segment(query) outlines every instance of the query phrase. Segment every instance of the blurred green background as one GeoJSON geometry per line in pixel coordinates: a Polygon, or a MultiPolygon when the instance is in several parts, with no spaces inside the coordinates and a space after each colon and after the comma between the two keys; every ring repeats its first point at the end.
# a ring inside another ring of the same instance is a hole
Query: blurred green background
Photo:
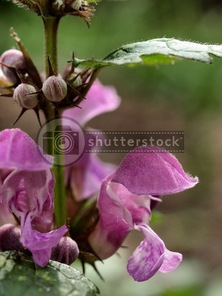
{"type": "MultiPolygon", "coordinates": [[[[185,131],[185,153],[176,155],[186,170],[200,178],[200,184],[193,189],[170,197],[164,197],[164,201],[157,209],[164,214],[163,221],[153,226],[155,230],[166,243],[169,249],[182,252],[184,256],[184,263],[174,272],[165,275],[159,274],[149,281],[141,284],[132,281],[125,271],[127,257],[134,248],[120,251],[122,257],[114,256],[103,265],[98,263],[99,269],[105,278],[105,283],[101,282],[97,275],[87,267],[87,276],[96,282],[104,296],[114,295],[119,296],[219,296],[222,292],[222,186],[221,179],[222,157],[222,117],[222,60],[215,58],[213,64],[209,65],[187,61],[178,62],[174,65],[167,65],[156,67],[139,66],[135,68],[115,67],[105,69],[100,76],[102,83],[114,85],[122,98],[122,106],[115,112],[103,115],[91,122],[90,126],[104,130],[185,131]]],[[[59,37],[59,63],[61,72],[74,51],[79,58],[104,57],[110,52],[123,44],[160,37],[170,37],[206,43],[222,43],[222,1],[194,0],[139,0],[113,1],[103,0],[98,6],[90,30],[81,19],[74,17],[66,17],[61,22],[59,37]]],[[[10,3],[0,0],[0,53],[16,45],[9,35],[11,25],[19,35],[37,65],[40,72],[44,70],[43,57],[43,33],[41,21],[37,16],[10,3]]],[[[11,127],[19,111],[18,107],[9,99],[1,98],[0,129],[11,127]]],[[[26,113],[17,125],[22,128],[34,137],[38,129],[34,114],[30,111],[26,113]]],[[[124,155],[101,155],[104,159],[118,163],[124,155]]],[[[140,238],[134,234],[127,239],[135,248],[140,238]]]]}

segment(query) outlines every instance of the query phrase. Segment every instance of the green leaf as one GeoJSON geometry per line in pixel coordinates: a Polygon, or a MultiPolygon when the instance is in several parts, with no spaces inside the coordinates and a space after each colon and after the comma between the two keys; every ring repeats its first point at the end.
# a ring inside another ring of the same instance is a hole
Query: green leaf
{"type": "Polygon", "coordinates": [[[216,56],[222,58],[222,45],[218,45],[202,44],[193,42],[183,41],[171,38],[161,38],[159,39],[154,39],[142,42],[139,42],[126,45],[123,46],[109,54],[106,58],[102,60],[92,59],[87,60],[79,59],[75,58],[73,62],[75,66],[84,65],[93,67],[98,68],[113,65],[130,65],[132,66],[137,64],[152,65],[171,63],[175,61],[185,59],[203,62],[206,63],[212,63],[212,56],[216,56]]]}
{"type": "Polygon", "coordinates": [[[81,272],[67,265],[54,261],[50,261],[48,265],[44,268],[37,267],[33,262],[25,257],[20,256],[14,252],[4,252],[0,254],[0,296],[38,296],[42,295],[65,296],[96,296],[99,292],[98,288],[91,282],[83,276],[81,272]]]}

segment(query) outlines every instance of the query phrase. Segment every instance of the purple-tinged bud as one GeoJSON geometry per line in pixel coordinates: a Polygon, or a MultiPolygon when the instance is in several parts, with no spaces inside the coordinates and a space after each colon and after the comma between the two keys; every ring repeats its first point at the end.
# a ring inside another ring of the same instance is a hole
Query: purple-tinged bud
{"type": "Polygon", "coordinates": [[[78,246],[76,242],[69,237],[66,236],[61,238],[57,246],[52,249],[51,260],[57,261],[62,263],[70,265],[71,264],[78,258],[79,252],[78,246]]]}
{"type": "Polygon", "coordinates": [[[46,79],[47,80],[43,83],[42,90],[43,93],[48,100],[52,102],[59,102],[64,99],[67,94],[67,85],[66,83],[61,77],[53,75],[46,79]]]}
{"type": "Polygon", "coordinates": [[[7,66],[1,65],[1,68],[4,74],[13,84],[17,84],[21,82],[20,81],[18,75],[16,74],[16,70],[20,71],[25,69],[26,68],[26,64],[25,59],[21,51],[13,49],[11,49],[6,51],[1,55],[0,62],[8,66],[6,67],[7,66]],[[9,67],[15,68],[13,69],[9,69],[8,67],[9,67]]]}
{"type": "Polygon", "coordinates": [[[13,96],[14,99],[22,108],[31,109],[35,108],[38,104],[38,94],[35,92],[37,91],[33,85],[32,85],[24,83],[21,84],[15,88],[13,96]]]}
{"type": "Polygon", "coordinates": [[[10,251],[12,250],[21,251],[25,249],[20,241],[21,236],[21,232],[20,228],[12,224],[6,224],[0,227],[0,251],[4,252],[5,251],[10,251]]]}

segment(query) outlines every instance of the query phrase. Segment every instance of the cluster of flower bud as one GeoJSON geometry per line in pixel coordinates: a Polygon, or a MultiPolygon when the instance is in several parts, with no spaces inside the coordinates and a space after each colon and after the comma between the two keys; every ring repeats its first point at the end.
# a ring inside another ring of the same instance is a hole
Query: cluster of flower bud
{"type": "MultiPolygon", "coordinates": [[[[58,110],[74,106],[80,102],[84,98],[84,94],[91,72],[87,69],[81,71],[73,67],[69,64],[65,69],[63,75],[55,75],[52,68],[49,77],[45,79],[39,74],[34,64],[31,60],[29,56],[27,58],[26,54],[18,50],[12,49],[4,52],[0,58],[0,71],[4,76],[11,92],[8,96],[12,96],[14,100],[22,109],[19,119],[26,110],[34,109],[39,119],[38,111],[45,108],[47,100],[52,103],[58,110]]],[[[49,68],[51,68],[50,61],[49,63],[49,68]]]]}
{"type": "Polygon", "coordinates": [[[33,109],[38,105],[39,97],[41,97],[41,92],[45,97],[46,99],[52,102],[59,102],[64,99],[67,94],[67,85],[65,81],[59,76],[52,75],[44,81],[42,85],[42,89],[38,89],[35,85],[29,82],[29,76],[28,71],[26,64],[26,60],[24,56],[21,51],[13,49],[4,52],[0,58],[1,68],[2,72],[11,84],[12,82],[12,87],[15,87],[13,95],[14,100],[18,103],[20,107],[27,109],[33,109]]]}

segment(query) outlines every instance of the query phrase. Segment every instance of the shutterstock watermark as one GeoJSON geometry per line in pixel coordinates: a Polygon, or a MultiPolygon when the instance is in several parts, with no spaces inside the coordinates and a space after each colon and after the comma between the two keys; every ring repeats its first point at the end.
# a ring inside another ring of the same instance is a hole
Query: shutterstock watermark
{"type": "Polygon", "coordinates": [[[184,153],[184,132],[180,131],[105,131],[101,132],[97,131],[85,131],[85,137],[87,140],[87,146],[85,152],[90,153],[88,152],[117,153],[126,153],[130,152],[134,149],[141,146],[156,146],[164,149],[170,152],[179,153],[184,153]]]}
{"type": "Polygon", "coordinates": [[[64,166],[72,164],[78,161],[85,153],[127,153],[140,146],[144,146],[143,152],[152,153],[152,149],[146,150],[145,146],[158,147],[164,150],[157,150],[164,153],[166,151],[174,153],[184,153],[184,131],[101,131],[89,130],[85,131],[78,122],[70,118],[63,117],[63,118],[54,119],[46,123],[41,129],[38,134],[37,142],[43,150],[43,156],[48,153],[54,156],[54,164],[57,165],[65,165],[64,166]]]}

